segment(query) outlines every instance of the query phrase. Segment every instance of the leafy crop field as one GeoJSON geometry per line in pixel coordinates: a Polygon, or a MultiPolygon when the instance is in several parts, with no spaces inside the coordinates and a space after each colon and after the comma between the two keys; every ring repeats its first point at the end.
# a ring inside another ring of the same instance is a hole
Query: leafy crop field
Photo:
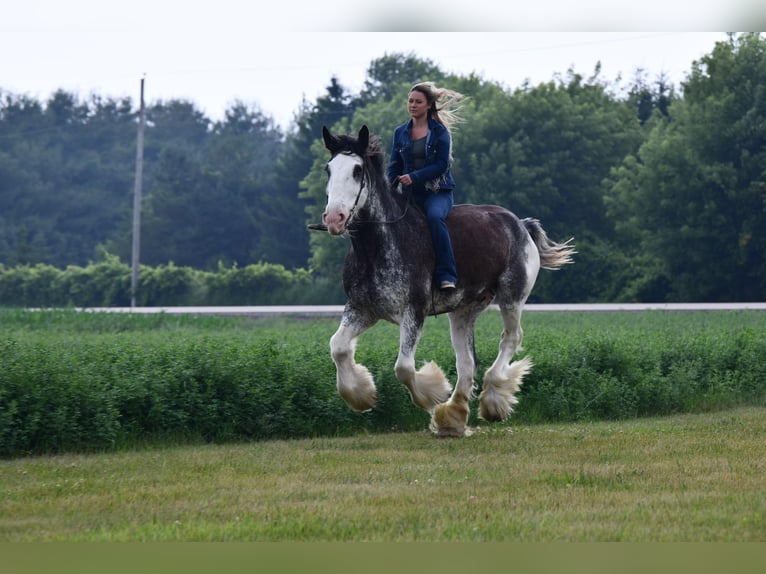
{"type": "MultiPolygon", "coordinates": [[[[372,414],[352,413],[336,394],[328,341],[338,324],[335,320],[259,319],[156,315],[151,316],[79,313],[74,311],[0,311],[0,457],[71,452],[105,452],[148,445],[219,443],[272,439],[327,437],[426,429],[429,415],[414,407],[392,372],[398,344],[398,328],[381,323],[360,337],[356,359],[370,368],[378,384],[380,401],[372,414]]],[[[637,417],[714,411],[742,405],[763,406],[766,390],[763,363],[766,352],[766,314],[758,312],[670,312],[611,313],[529,313],[524,318],[524,350],[535,362],[509,424],[631,419],[637,417]]],[[[454,357],[449,341],[447,317],[429,318],[418,351],[418,361],[437,360],[454,382],[454,357]]],[[[487,312],[478,322],[476,347],[480,373],[492,363],[502,325],[497,313],[487,312]]]]}

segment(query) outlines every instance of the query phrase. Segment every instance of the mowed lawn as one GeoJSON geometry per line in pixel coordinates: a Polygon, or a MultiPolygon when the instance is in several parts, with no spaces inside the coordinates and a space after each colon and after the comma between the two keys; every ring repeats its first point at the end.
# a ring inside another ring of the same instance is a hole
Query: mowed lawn
{"type": "Polygon", "coordinates": [[[461,439],[436,439],[427,431],[396,434],[362,434],[350,437],[267,441],[221,446],[184,446],[102,454],[35,457],[0,461],[0,541],[641,541],[766,541],[766,408],[745,407],[717,412],[611,422],[479,426],[473,436],[461,439]]]}

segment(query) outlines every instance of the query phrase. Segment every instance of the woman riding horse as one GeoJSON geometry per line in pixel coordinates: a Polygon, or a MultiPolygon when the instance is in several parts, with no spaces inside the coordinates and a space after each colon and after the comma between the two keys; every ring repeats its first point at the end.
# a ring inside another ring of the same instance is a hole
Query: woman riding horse
{"type": "Polygon", "coordinates": [[[343,285],[348,298],[339,327],[329,344],[336,367],[338,392],[356,411],[367,411],[376,404],[377,393],[372,374],[354,359],[357,337],[381,319],[400,325],[399,353],[394,366],[397,379],[409,389],[413,403],[431,413],[431,431],[440,436],[463,436],[468,433],[469,401],[473,394],[475,369],[474,328],[477,317],[494,300],[504,321],[497,357],[484,375],[480,403],[480,417],[492,421],[504,420],[511,414],[522,379],[533,365],[528,357],[511,362],[522,341],[521,313],[541,267],[555,270],[570,261],[575,249],[567,243],[552,243],[536,219],[520,219],[502,206],[455,205],[445,221],[452,239],[459,282],[454,290],[435,290],[433,282],[436,260],[432,243],[421,241],[429,227],[421,211],[409,208],[406,195],[390,192],[379,141],[364,125],[356,138],[347,135],[335,136],[323,127],[323,140],[331,155],[327,165],[327,204],[322,221],[331,235],[350,235],[351,245],[343,267],[343,285]],[[415,352],[426,316],[448,313],[452,342],[456,354],[457,382],[453,390],[442,370],[433,361],[415,369],[415,352]]]}

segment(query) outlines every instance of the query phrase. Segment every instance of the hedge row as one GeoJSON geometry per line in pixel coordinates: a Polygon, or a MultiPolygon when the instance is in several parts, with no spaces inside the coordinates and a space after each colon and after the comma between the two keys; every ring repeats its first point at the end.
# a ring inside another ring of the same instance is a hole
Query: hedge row
{"type": "MultiPolygon", "coordinates": [[[[360,337],[356,359],[370,369],[378,386],[379,402],[370,414],[354,414],[337,395],[328,342],[338,323],[331,320],[262,320],[164,315],[151,316],[63,311],[0,311],[0,456],[110,450],[143,444],[182,440],[215,442],[428,429],[428,414],[413,406],[406,391],[392,373],[398,346],[398,328],[382,323],[360,337]]],[[[676,315],[658,314],[529,314],[525,320],[525,346],[536,364],[522,387],[520,402],[509,423],[611,419],[719,409],[743,404],[766,405],[766,382],[762,358],[766,356],[765,313],[745,314],[676,315]]],[[[428,319],[417,360],[436,360],[454,383],[454,359],[446,316],[428,319]]],[[[498,314],[489,312],[478,323],[476,345],[480,373],[493,361],[502,324],[498,314]]],[[[471,424],[478,423],[474,406],[471,424]]]]}
{"type": "MultiPolygon", "coordinates": [[[[364,417],[352,412],[336,394],[334,365],[330,359],[328,341],[335,325],[328,321],[293,325],[284,329],[279,321],[254,321],[231,318],[81,314],[74,311],[5,311],[1,311],[7,332],[0,336],[0,456],[106,451],[150,443],[247,440],[345,434],[365,429],[392,430],[417,420],[419,426],[427,426],[428,415],[411,405],[403,388],[391,377],[383,377],[379,387],[384,397],[373,415],[364,417]]],[[[387,364],[389,359],[376,359],[387,364]]]]}
{"type": "MultiPolygon", "coordinates": [[[[339,278],[323,283],[314,279],[309,271],[303,269],[289,270],[278,264],[259,263],[240,267],[220,267],[215,273],[171,264],[156,267],[140,266],[136,294],[136,305],[143,306],[262,305],[339,303],[343,301],[339,278]]],[[[45,264],[25,265],[7,268],[0,264],[0,306],[30,308],[69,307],[115,307],[129,306],[131,302],[131,267],[116,257],[106,254],[102,260],[84,267],[72,266],[62,269],[45,264]]]]}

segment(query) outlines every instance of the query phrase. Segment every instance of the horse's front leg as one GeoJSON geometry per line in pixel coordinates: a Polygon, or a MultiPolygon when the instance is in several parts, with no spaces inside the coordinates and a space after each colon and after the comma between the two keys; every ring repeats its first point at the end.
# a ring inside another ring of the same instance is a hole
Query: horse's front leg
{"type": "Polygon", "coordinates": [[[425,363],[420,370],[415,370],[415,353],[422,331],[424,317],[418,315],[410,309],[405,315],[400,324],[400,340],[399,353],[395,365],[395,371],[397,379],[408,388],[413,402],[417,406],[431,412],[435,406],[447,400],[452,389],[445,375],[438,365],[432,361],[425,363]]]}
{"type": "Polygon", "coordinates": [[[336,366],[338,393],[354,411],[365,412],[373,408],[377,400],[377,392],[373,378],[366,367],[356,363],[354,358],[356,341],[357,337],[376,323],[377,319],[364,314],[356,313],[347,307],[341,320],[340,326],[330,340],[331,355],[336,366]]]}
{"type": "Polygon", "coordinates": [[[431,430],[439,436],[465,436],[470,434],[467,424],[470,412],[469,402],[472,397],[474,389],[474,377],[476,367],[474,345],[474,333],[475,323],[478,313],[472,309],[449,313],[451,339],[456,355],[456,364],[458,379],[453,392],[448,401],[437,406],[433,413],[431,424],[431,430]]]}

